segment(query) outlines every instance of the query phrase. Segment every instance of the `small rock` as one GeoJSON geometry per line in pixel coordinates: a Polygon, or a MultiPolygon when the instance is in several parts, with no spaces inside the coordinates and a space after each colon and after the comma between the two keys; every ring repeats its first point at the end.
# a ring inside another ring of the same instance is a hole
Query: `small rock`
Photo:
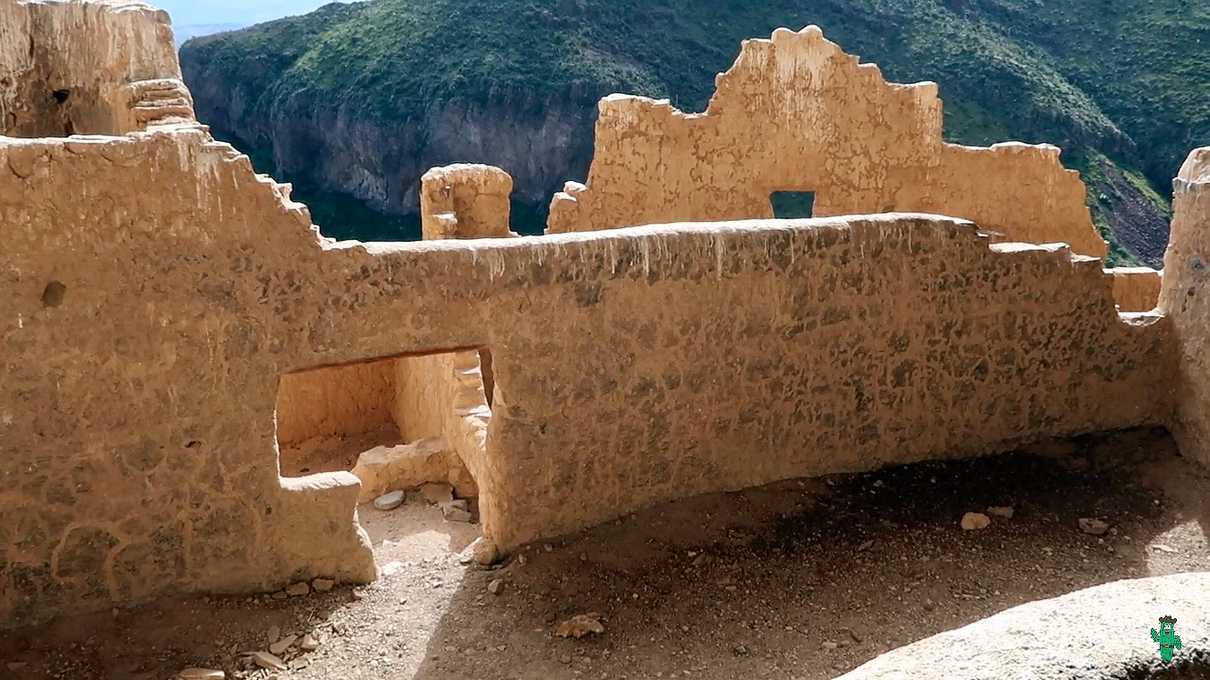
{"type": "Polygon", "coordinates": [[[376,498],[373,502],[374,507],[381,511],[389,511],[397,508],[403,504],[405,496],[404,491],[394,491],[376,498]]]}
{"type": "Polygon", "coordinates": [[[858,551],[865,551],[871,548],[874,544],[874,540],[868,540],[864,542],[858,547],[858,551]]]}
{"type": "Polygon", "coordinates": [[[748,656],[750,652],[746,645],[741,644],[733,645],[732,651],[733,655],[739,657],[748,656]]]}
{"type": "Polygon", "coordinates": [[[320,644],[319,640],[311,634],[306,634],[299,640],[299,648],[305,651],[313,651],[319,648],[320,644]]]}
{"type": "Polygon", "coordinates": [[[308,595],[311,590],[309,584],[305,582],[299,582],[290,585],[286,589],[287,594],[292,597],[299,597],[308,595]]]}
{"type": "Polygon", "coordinates": [[[1015,513],[1014,507],[1008,506],[993,506],[987,508],[987,514],[1006,519],[1012,519],[1015,513]]]}
{"type": "Polygon", "coordinates": [[[470,523],[473,518],[469,510],[469,506],[466,500],[456,500],[440,505],[443,516],[446,521],[453,522],[470,523]]]}
{"type": "Polygon", "coordinates": [[[559,624],[554,633],[557,637],[564,638],[572,637],[579,639],[589,635],[605,633],[605,628],[601,621],[602,615],[598,613],[588,613],[575,616],[559,624]]]}
{"type": "MultiPolygon", "coordinates": [[[[178,674],[178,680],[224,680],[226,676],[225,672],[221,670],[217,670],[200,668],[186,668],[178,674]]],[[[10,668],[13,664],[9,664],[10,668]]]]}
{"type": "Polygon", "coordinates": [[[420,486],[420,494],[426,502],[432,505],[440,505],[454,501],[453,493],[454,489],[450,484],[434,483],[429,483],[420,486]]]}
{"type": "Polygon", "coordinates": [[[270,670],[288,670],[286,664],[277,656],[268,652],[259,651],[254,652],[249,655],[254,664],[258,667],[270,670]]]}
{"type": "Polygon", "coordinates": [[[283,655],[293,644],[298,637],[294,635],[287,635],[287,636],[270,645],[269,650],[272,653],[279,656],[283,655]]]}
{"type": "Polygon", "coordinates": [[[315,590],[318,593],[325,593],[336,587],[336,581],[329,578],[318,578],[311,582],[311,588],[315,590]]]}
{"type": "Polygon", "coordinates": [[[282,600],[287,599],[288,595],[285,591],[277,591],[272,594],[271,598],[275,600],[282,600]]]}
{"type": "Polygon", "coordinates": [[[480,537],[464,549],[460,556],[460,562],[463,564],[469,564],[473,562],[485,567],[490,566],[498,562],[500,557],[498,548],[495,543],[485,538],[480,537]]]}
{"type": "Polygon", "coordinates": [[[980,513],[968,512],[962,517],[961,524],[961,528],[966,531],[982,530],[990,526],[991,520],[987,515],[980,513]]]}
{"type": "Polygon", "coordinates": [[[495,579],[488,583],[487,588],[489,592],[494,595],[498,595],[501,593],[503,586],[503,581],[500,579],[495,579]]]}
{"type": "Polygon", "coordinates": [[[848,628],[841,628],[840,632],[848,635],[848,637],[852,639],[853,642],[859,644],[863,641],[861,637],[853,630],[848,628]]]}
{"type": "Polygon", "coordinates": [[[1163,544],[1155,544],[1150,546],[1153,550],[1167,553],[1172,554],[1176,554],[1178,551],[1170,546],[1163,544]]]}
{"type": "Polygon", "coordinates": [[[1099,519],[1091,518],[1078,518],[1078,524],[1081,531],[1087,534],[1095,536],[1100,536],[1108,532],[1109,528],[1109,524],[1099,519]]]}
{"type": "Polygon", "coordinates": [[[839,644],[835,642],[831,641],[824,641],[822,644],[822,648],[826,650],[834,650],[838,648],[839,644]]]}
{"type": "Polygon", "coordinates": [[[519,567],[524,567],[527,562],[527,557],[523,554],[518,554],[516,560],[516,565],[519,567]]]}
{"type": "Polygon", "coordinates": [[[561,655],[559,660],[561,664],[567,665],[571,663],[572,659],[568,653],[561,655]]]}

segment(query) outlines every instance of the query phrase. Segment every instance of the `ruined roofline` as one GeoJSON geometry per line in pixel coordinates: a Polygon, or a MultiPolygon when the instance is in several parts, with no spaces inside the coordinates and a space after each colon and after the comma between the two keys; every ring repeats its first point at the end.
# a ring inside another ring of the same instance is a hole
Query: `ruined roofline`
{"type": "Polygon", "coordinates": [[[547,226],[550,233],[610,228],[658,222],[723,220],[774,217],[769,194],[782,191],[814,192],[816,216],[881,212],[923,212],[966,217],[1011,241],[1068,242],[1080,253],[1104,258],[1109,248],[1094,226],[1086,201],[1087,190],[1077,172],[1063,167],[1058,146],[1008,141],[987,148],[946,143],[943,132],[943,107],[936,82],[888,83],[876,64],[864,64],[827,39],[816,25],[795,32],[781,27],[768,39],[745,40],[731,68],[715,77],[715,91],[703,113],[685,113],[666,100],[613,93],[599,101],[593,157],[586,182],[570,181],[552,198],[547,226]]]}

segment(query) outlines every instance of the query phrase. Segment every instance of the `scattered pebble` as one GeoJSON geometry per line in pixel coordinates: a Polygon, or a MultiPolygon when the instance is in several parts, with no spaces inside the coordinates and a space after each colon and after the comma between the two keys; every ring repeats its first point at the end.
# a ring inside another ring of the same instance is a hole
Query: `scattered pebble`
{"type": "Polygon", "coordinates": [[[180,672],[177,676],[179,680],[225,680],[226,676],[225,672],[221,670],[208,669],[202,668],[186,668],[180,672]]]}
{"type": "Polygon", "coordinates": [[[500,579],[495,579],[490,581],[487,588],[490,593],[494,595],[499,595],[502,591],[503,585],[503,581],[500,579]]]}
{"type": "Polygon", "coordinates": [[[986,508],[989,515],[1006,519],[1012,519],[1015,513],[1014,507],[1009,506],[994,506],[986,508]]]}
{"type": "Polygon", "coordinates": [[[589,635],[605,633],[605,628],[601,621],[602,615],[598,613],[588,613],[575,616],[559,624],[555,631],[555,636],[562,638],[572,637],[579,639],[589,635]]]}
{"type": "Polygon", "coordinates": [[[296,597],[307,596],[311,591],[309,584],[305,582],[299,582],[290,585],[286,589],[287,596],[296,597]]]}
{"type": "Polygon", "coordinates": [[[1091,518],[1079,518],[1078,523],[1079,527],[1084,533],[1095,536],[1099,536],[1108,532],[1109,528],[1109,524],[1099,519],[1091,518]]]}
{"type": "Polygon", "coordinates": [[[1150,546],[1153,550],[1167,553],[1172,554],[1176,554],[1178,551],[1170,546],[1163,544],[1155,544],[1150,546]]]}
{"type": "Polygon", "coordinates": [[[396,509],[403,504],[405,496],[404,491],[394,491],[376,498],[373,502],[374,507],[381,511],[388,511],[396,509]]]}
{"type": "Polygon", "coordinates": [[[321,578],[317,578],[312,581],[311,587],[317,592],[323,593],[331,591],[335,585],[335,581],[331,579],[321,578]]]}
{"type": "Polygon", "coordinates": [[[304,651],[313,651],[319,648],[320,644],[319,640],[311,634],[306,634],[299,640],[299,648],[304,651]]]}
{"type": "Polygon", "coordinates": [[[961,524],[961,528],[966,531],[982,530],[990,526],[991,520],[987,515],[980,513],[968,512],[962,517],[961,524]]]}
{"type": "Polygon", "coordinates": [[[839,644],[833,641],[824,641],[822,644],[822,648],[826,650],[834,650],[838,648],[839,644]]]}
{"type": "Polygon", "coordinates": [[[295,635],[288,635],[269,646],[269,650],[272,654],[280,656],[284,654],[294,643],[297,638],[295,635]]]}
{"type": "Polygon", "coordinates": [[[445,520],[451,522],[470,523],[473,518],[469,510],[469,503],[465,500],[456,500],[446,503],[444,503],[440,506],[445,520]]]}
{"type": "Polygon", "coordinates": [[[270,670],[288,670],[286,664],[278,657],[272,653],[261,651],[250,653],[249,656],[258,667],[270,670]]]}

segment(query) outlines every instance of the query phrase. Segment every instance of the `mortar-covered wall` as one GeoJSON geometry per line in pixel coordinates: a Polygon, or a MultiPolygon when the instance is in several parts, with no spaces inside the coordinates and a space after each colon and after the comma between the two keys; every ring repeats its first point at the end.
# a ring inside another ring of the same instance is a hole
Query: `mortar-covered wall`
{"type": "Polygon", "coordinates": [[[946,144],[942,138],[942,105],[935,83],[887,84],[876,65],[862,64],[825,38],[818,27],[810,26],[797,33],[779,28],[769,40],[746,40],[734,66],[716,79],[717,91],[704,114],[684,114],[665,101],[613,94],[600,102],[594,153],[587,186],[572,182],[552,200],[548,231],[554,233],[656,223],[773,217],[770,194],[781,191],[815,191],[814,216],[913,211],[950,215],[973,220],[1001,240],[1041,243],[1067,242],[1079,253],[1104,257],[1108,248],[1093,226],[1078,173],[1062,168],[1057,147],[1014,143],[978,148],[946,144]]]}
{"type": "Polygon", "coordinates": [[[355,519],[358,480],[347,472],[279,479],[274,438],[275,399],[281,374],[402,354],[491,347],[496,389],[485,453],[476,471],[484,533],[505,549],[597,523],[663,500],[793,477],[999,450],[1025,439],[1164,422],[1170,409],[1167,321],[1146,315],[1119,320],[1100,263],[1049,248],[990,246],[973,225],[940,217],[895,215],[827,220],[667,226],[531,238],[433,241],[411,244],[338,244],[319,238],[303,206],[288,202],[286,188],[254,173],[247,158],[195,128],[161,128],[124,137],[0,141],[0,467],[0,622],[8,625],[176,592],[256,591],[323,574],[351,582],[373,577],[370,548],[355,519]]]}
{"type": "Polygon", "coordinates": [[[315,437],[370,432],[395,423],[394,405],[396,396],[395,379],[396,359],[386,359],[345,366],[328,367],[282,376],[276,403],[277,438],[280,445],[296,444],[315,437]]]}
{"type": "Polygon", "coordinates": [[[1210,146],[1192,151],[1174,182],[1174,215],[1169,246],[1166,255],[1160,311],[1171,317],[1176,341],[1177,360],[1180,370],[1177,383],[1176,412],[1173,431],[1183,453],[1210,466],[1210,146]]]}
{"type": "Polygon", "coordinates": [[[2,0],[0,6],[0,124],[1,135],[29,137],[77,134],[114,134],[143,129],[150,124],[193,119],[192,99],[182,80],[168,15],[141,2],[121,0],[106,2],[25,2],[2,0]]]}

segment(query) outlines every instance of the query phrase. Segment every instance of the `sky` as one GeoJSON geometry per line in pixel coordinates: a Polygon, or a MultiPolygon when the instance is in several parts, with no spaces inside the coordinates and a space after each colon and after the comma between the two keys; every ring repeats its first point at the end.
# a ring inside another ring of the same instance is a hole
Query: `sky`
{"type": "Polygon", "coordinates": [[[169,12],[175,25],[180,26],[207,24],[235,24],[246,25],[270,20],[286,16],[304,14],[332,1],[330,0],[148,0],[151,4],[169,12]]]}

